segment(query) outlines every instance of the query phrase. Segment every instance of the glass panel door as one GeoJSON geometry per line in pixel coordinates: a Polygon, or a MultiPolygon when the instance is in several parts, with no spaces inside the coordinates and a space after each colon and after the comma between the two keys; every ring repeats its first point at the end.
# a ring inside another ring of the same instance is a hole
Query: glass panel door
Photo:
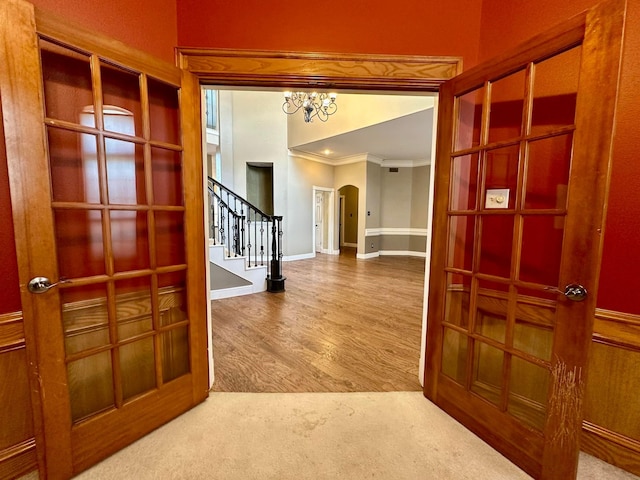
{"type": "Polygon", "coordinates": [[[604,84],[614,93],[617,81],[598,63],[606,60],[616,72],[623,14],[611,6],[611,11],[599,7],[527,42],[498,59],[490,60],[442,84],[441,91],[432,252],[426,341],[425,395],[536,478],[572,478],[577,464],[576,441],[580,434],[580,405],[593,319],[604,211],[615,99],[605,102],[598,100],[604,84]],[[587,295],[565,294],[565,286],[577,283],[586,284],[587,295]],[[617,39],[614,43],[601,42],[602,35],[617,39]]]}
{"type": "Polygon", "coordinates": [[[40,47],[44,84],[44,97],[50,168],[52,175],[52,200],[58,267],[63,282],[60,286],[72,420],[77,423],[99,413],[120,408],[140,396],[162,388],[164,384],[189,373],[189,320],[186,305],[184,208],[179,113],[179,88],[137,72],[117,67],[96,56],[41,39],[40,47]]]}
{"type": "MultiPolygon", "coordinates": [[[[560,94],[550,90],[545,75],[559,61],[553,57],[492,81],[455,98],[454,148],[451,154],[449,228],[447,254],[444,331],[441,365],[442,373],[476,396],[541,433],[545,426],[544,417],[551,367],[551,349],[556,317],[557,294],[549,293],[558,289],[560,266],[564,235],[564,218],[567,212],[566,195],[571,165],[572,133],[574,129],[575,103],[567,102],[561,113],[555,114],[554,101],[547,97],[560,94]]],[[[570,82],[561,92],[561,97],[576,97],[577,82],[570,82]]],[[[580,46],[561,55],[576,60],[570,64],[579,69],[580,46]]],[[[567,77],[573,79],[578,73],[569,71],[567,77]]]]}

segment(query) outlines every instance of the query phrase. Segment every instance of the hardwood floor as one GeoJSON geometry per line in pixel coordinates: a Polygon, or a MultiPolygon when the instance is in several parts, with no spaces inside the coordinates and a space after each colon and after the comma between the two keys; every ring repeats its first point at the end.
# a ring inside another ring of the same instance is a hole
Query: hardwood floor
{"type": "Polygon", "coordinates": [[[283,268],[286,278],[286,293],[264,293],[212,301],[215,380],[213,391],[240,392],[343,392],[366,391],[420,391],[418,376],[424,277],[424,259],[413,257],[383,257],[358,261],[352,248],[339,255],[319,255],[314,259],[285,263],[283,268]]]}

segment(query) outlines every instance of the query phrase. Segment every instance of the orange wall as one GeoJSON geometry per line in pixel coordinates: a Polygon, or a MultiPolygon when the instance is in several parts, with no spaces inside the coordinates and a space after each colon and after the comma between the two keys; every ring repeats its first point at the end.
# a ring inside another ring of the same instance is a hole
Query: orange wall
{"type": "Polygon", "coordinates": [[[481,0],[403,0],[392,2],[385,0],[327,0],[323,2],[308,4],[292,0],[267,1],[261,0],[246,0],[242,2],[225,0],[178,0],[178,38],[180,46],[243,49],[288,50],[321,52],[434,55],[464,56],[466,66],[475,63],[480,24],[481,0]]]}
{"type": "Polygon", "coordinates": [[[86,27],[121,41],[126,44],[174,64],[174,48],[177,43],[177,25],[176,0],[114,0],[110,1],[100,0],[29,0],[37,7],[46,12],[58,15],[72,21],[80,23],[86,27]]]}
{"type": "MultiPolygon", "coordinates": [[[[640,63],[637,58],[640,53],[640,0],[628,0],[627,19],[617,114],[612,178],[598,300],[598,307],[636,314],[640,314],[640,304],[637,300],[637,293],[640,289],[640,213],[640,163],[637,158],[640,147],[640,137],[637,133],[637,123],[640,116],[640,103],[637,99],[640,86],[640,63]]],[[[479,61],[499,54],[551,26],[596,4],[597,0],[540,0],[533,2],[511,2],[503,0],[484,0],[482,11],[482,30],[480,36],[479,61]]]]}

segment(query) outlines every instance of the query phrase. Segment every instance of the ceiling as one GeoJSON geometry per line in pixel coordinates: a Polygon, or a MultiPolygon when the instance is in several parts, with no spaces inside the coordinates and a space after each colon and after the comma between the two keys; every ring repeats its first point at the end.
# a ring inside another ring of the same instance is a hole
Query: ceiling
{"type": "Polygon", "coordinates": [[[334,164],[348,163],[350,157],[367,154],[378,158],[386,165],[391,165],[395,162],[412,163],[416,165],[423,165],[429,163],[431,155],[433,124],[433,108],[425,110],[374,125],[306,144],[290,147],[290,151],[318,157],[324,162],[334,164]]]}

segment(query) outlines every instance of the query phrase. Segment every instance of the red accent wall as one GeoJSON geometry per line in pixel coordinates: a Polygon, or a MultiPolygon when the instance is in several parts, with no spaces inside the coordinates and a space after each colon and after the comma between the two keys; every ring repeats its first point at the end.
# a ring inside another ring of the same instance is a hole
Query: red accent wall
{"type": "Polygon", "coordinates": [[[29,0],[37,7],[46,12],[58,15],[66,19],[80,23],[87,28],[121,41],[127,45],[149,53],[175,65],[174,48],[177,44],[177,23],[176,0],[114,0],[110,1],[100,0],[29,0]]]}
{"type": "Polygon", "coordinates": [[[404,0],[393,2],[385,0],[329,0],[316,4],[307,4],[292,0],[272,2],[260,0],[233,1],[225,0],[178,0],[178,45],[185,47],[200,47],[242,49],[287,50],[321,52],[433,55],[464,56],[465,66],[475,64],[477,54],[477,41],[480,31],[480,14],[482,0],[404,0]]]}
{"type": "MultiPolygon", "coordinates": [[[[622,72],[618,103],[613,155],[613,167],[598,300],[598,307],[636,314],[640,314],[640,304],[635,293],[640,290],[640,181],[640,163],[637,158],[640,147],[640,137],[637,133],[637,120],[640,116],[640,103],[637,99],[640,88],[640,64],[637,60],[640,49],[640,2],[629,0],[622,63],[622,72]]],[[[596,0],[539,0],[535,2],[510,2],[502,0],[484,0],[482,10],[482,29],[480,37],[479,61],[499,54],[549,27],[596,4],[596,0]]]]}

